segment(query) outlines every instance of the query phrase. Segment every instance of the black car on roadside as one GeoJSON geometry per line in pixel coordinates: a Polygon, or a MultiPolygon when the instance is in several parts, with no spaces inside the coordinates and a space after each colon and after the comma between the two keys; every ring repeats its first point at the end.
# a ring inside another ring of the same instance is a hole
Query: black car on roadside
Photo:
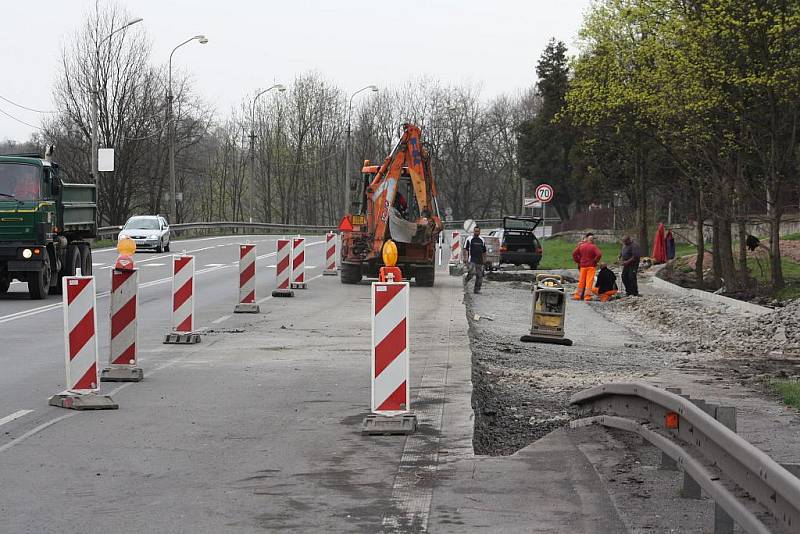
{"type": "Polygon", "coordinates": [[[535,236],[534,231],[542,222],[542,218],[524,217],[503,217],[503,228],[491,231],[488,235],[500,238],[500,264],[529,265],[531,269],[537,269],[542,258],[543,250],[539,239],[535,236]]]}

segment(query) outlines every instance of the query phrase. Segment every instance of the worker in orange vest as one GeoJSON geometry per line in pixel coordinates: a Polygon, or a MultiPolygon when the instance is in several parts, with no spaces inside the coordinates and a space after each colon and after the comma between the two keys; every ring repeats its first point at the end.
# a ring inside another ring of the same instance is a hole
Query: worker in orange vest
{"type": "Polygon", "coordinates": [[[594,243],[594,239],[593,234],[588,233],[575,249],[573,252],[573,259],[579,268],[580,275],[577,289],[573,296],[574,300],[582,300],[590,301],[592,296],[596,267],[602,257],[601,251],[594,243]]]}

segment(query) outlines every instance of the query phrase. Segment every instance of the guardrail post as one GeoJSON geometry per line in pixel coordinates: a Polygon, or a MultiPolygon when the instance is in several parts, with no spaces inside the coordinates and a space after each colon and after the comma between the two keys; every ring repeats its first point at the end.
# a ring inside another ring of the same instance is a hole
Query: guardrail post
{"type": "Polygon", "coordinates": [[[701,488],[699,484],[690,476],[688,472],[684,470],[683,473],[683,485],[681,495],[686,498],[697,499],[701,499],[701,488]]]}
{"type": "Polygon", "coordinates": [[[726,427],[734,432],[738,431],[737,430],[736,415],[736,408],[733,406],[719,406],[716,410],[716,420],[718,421],[726,427]]]}
{"type": "Polygon", "coordinates": [[[734,521],[730,516],[719,504],[715,502],[714,507],[714,534],[733,534],[734,530],[734,521]]]}

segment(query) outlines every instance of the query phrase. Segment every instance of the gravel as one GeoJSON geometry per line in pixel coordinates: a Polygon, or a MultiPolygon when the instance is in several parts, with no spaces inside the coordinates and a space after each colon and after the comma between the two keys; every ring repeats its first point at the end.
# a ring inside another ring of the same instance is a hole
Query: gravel
{"type": "Polygon", "coordinates": [[[690,353],[702,353],[717,357],[776,356],[800,356],[800,299],[792,301],[768,314],[757,316],[747,316],[722,304],[699,302],[687,297],[648,295],[640,298],[628,298],[611,302],[604,311],[608,317],[622,322],[632,328],[637,328],[643,323],[662,334],[663,342],[654,341],[651,345],[657,349],[690,353]]]}
{"type": "Polygon", "coordinates": [[[651,351],[641,352],[643,340],[588,309],[606,304],[568,303],[566,331],[575,344],[571,347],[521,342],[519,337],[530,330],[531,284],[517,281],[501,282],[486,280],[481,295],[465,294],[473,361],[473,408],[475,415],[474,449],[477,454],[498,455],[512,454],[555,429],[567,424],[574,414],[568,400],[575,392],[603,382],[641,380],[655,375],[658,370],[675,363],[672,355],[651,351]]]}

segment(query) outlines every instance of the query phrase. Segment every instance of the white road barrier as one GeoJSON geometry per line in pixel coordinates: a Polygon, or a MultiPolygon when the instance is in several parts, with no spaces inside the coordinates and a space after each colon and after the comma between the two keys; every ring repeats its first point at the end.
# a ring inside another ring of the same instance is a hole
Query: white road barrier
{"type": "Polygon", "coordinates": [[[256,301],[256,246],[253,244],[241,244],[239,247],[239,301],[235,307],[234,313],[259,313],[260,309],[256,301]]]}
{"type": "Polygon", "coordinates": [[[96,323],[96,293],[95,278],[91,276],[70,276],[62,278],[65,343],[66,391],[49,398],[49,405],[72,409],[115,409],[119,406],[109,397],[95,394],[99,389],[99,361],[96,323]]]}
{"type": "Polygon", "coordinates": [[[101,373],[101,381],[116,382],[136,382],[143,380],[143,371],[137,365],[137,320],[138,298],[138,271],[134,269],[129,270],[111,269],[110,316],[110,331],[109,364],[101,373]]]}

